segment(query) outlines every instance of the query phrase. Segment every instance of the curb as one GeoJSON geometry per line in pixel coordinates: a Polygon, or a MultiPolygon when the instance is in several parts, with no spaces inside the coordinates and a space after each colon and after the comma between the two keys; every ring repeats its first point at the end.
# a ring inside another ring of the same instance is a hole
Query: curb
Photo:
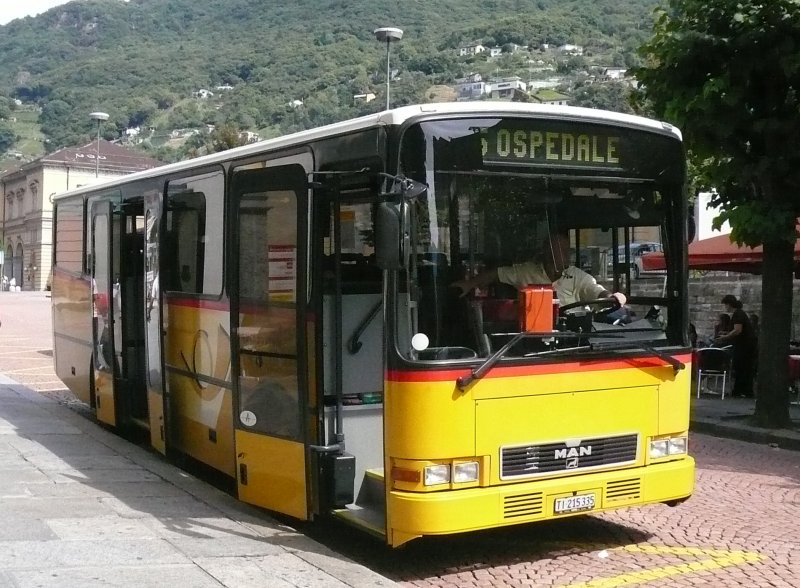
{"type": "Polygon", "coordinates": [[[690,431],[709,435],[774,446],[778,448],[796,451],[800,451],[800,434],[795,433],[784,429],[772,430],[753,427],[739,427],[712,420],[690,420],[690,431]],[[779,433],[784,430],[788,435],[779,433]]]}

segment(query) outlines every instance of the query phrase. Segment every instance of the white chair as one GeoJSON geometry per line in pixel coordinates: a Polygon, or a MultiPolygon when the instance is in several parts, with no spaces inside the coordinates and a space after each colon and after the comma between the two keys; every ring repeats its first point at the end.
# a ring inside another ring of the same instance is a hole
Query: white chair
{"type": "Polygon", "coordinates": [[[698,349],[695,355],[698,369],[697,376],[697,397],[699,398],[701,393],[713,394],[718,395],[724,400],[728,376],[731,370],[732,358],[731,353],[724,348],[707,347],[698,349]],[[713,389],[709,387],[713,379],[713,389]],[[721,388],[718,386],[721,378],[721,388]]]}

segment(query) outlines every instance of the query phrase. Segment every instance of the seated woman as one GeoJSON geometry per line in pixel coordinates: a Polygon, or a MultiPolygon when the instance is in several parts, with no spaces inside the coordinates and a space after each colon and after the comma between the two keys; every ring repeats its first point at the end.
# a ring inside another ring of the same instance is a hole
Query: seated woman
{"type": "Polygon", "coordinates": [[[713,340],[715,341],[719,338],[721,334],[728,333],[732,328],[731,318],[729,314],[725,313],[720,313],[718,317],[717,321],[714,326],[714,333],[713,340]]]}

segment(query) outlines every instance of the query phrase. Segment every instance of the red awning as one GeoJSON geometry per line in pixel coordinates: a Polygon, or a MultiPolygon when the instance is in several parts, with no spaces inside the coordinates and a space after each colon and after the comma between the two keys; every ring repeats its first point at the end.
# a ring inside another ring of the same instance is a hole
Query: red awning
{"type": "MultiPolygon", "coordinates": [[[[744,273],[760,274],[763,255],[763,247],[752,248],[745,246],[741,247],[730,241],[730,235],[726,234],[690,243],[688,249],[688,264],[690,269],[739,272],[744,273]]],[[[642,256],[641,260],[644,271],[651,271],[665,268],[664,257],[662,253],[649,253],[642,256]]],[[[800,239],[795,245],[795,263],[800,265],[800,239]]]]}

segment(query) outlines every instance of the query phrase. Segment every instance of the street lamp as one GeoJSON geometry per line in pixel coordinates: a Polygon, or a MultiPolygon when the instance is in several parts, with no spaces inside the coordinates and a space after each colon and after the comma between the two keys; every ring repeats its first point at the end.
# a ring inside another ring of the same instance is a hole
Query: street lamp
{"type": "Polygon", "coordinates": [[[93,112],[89,114],[90,119],[97,121],[97,134],[96,157],[96,179],[99,175],[99,166],[100,144],[100,132],[101,122],[105,121],[109,119],[109,114],[102,112],[93,112]]]}
{"type": "Polygon", "coordinates": [[[383,27],[374,30],[374,35],[379,42],[385,42],[386,44],[387,63],[386,92],[386,110],[389,110],[390,106],[390,47],[392,42],[396,42],[402,40],[403,32],[401,29],[392,27],[383,27]]]}

